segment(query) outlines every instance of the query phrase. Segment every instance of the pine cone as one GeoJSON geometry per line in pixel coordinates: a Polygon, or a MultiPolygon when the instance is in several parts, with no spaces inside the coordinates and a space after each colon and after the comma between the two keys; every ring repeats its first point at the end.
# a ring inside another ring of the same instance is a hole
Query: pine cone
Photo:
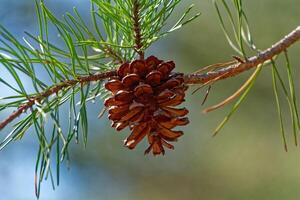
{"type": "Polygon", "coordinates": [[[147,154],[152,151],[153,155],[164,154],[165,152],[164,147],[175,149],[169,142],[176,141],[179,137],[183,135],[183,131],[177,131],[171,130],[177,126],[183,126],[190,122],[184,116],[188,114],[188,110],[184,108],[179,109],[174,107],[180,105],[184,100],[187,87],[184,85],[183,74],[170,74],[175,67],[174,61],[164,62],[153,56],[151,56],[144,61],[140,60],[136,60],[130,63],[126,63],[120,66],[117,72],[117,76],[112,78],[105,84],[105,88],[112,92],[112,96],[105,100],[104,104],[108,109],[109,114],[108,118],[112,121],[112,126],[118,131],[120,131],[128,126],[131,131],[130,135],[124,142],[125,146],[130,149],[134,149],[138,143],[147,136],[150,145],[144,153],[147,154]]]}

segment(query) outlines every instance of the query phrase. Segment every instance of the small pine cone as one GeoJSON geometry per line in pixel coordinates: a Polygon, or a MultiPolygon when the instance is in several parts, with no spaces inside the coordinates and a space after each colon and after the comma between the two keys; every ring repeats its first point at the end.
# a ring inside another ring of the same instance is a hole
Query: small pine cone
{"type": "Polygon", "coordinates": [[[112,121],[112,127],[119,131],[127,127],[131,129],[131,133],[124,142],[125,146],[130,149],[134,149],[138,143],[147,137],[150,145],[145,152],[145,155],[152,151],[153,155],[165,154],[164,147],[175,149],[169,142],[176,141],[179,137],[183,135],[183,131],[177,131],[171,130],[177,126],[183,126],[189,123],[188,118],[183,117],[188,114],[188,110],[184,108],[179,109],[175,107],[181,104],[184,100],[187,88],[184,84],[183,74],[173,74],[171,73],[175,66],[174,61],[164,62],[153,56],[151,56],[144,61],[140,60],[136,60],[130,63],[126,63],[120,66],[117,72],[117,76],[113,77],[105,84],[105,88],[111,92],[112,96],[105,100],[104,104],[108,109],[109,114],[108,118],[112,121]]]}

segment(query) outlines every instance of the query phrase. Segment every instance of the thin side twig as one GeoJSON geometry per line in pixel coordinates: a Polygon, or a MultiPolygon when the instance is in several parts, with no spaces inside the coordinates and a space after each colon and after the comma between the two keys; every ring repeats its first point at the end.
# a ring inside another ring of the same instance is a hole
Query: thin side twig
{"type": "Polygon", "coordinates": [[[114,58],[114,59],[117,63],[122,64],[124,61],[122,57],[110,47],[108,46],[106,46],[104,50],[107,54],[114,58]]]}

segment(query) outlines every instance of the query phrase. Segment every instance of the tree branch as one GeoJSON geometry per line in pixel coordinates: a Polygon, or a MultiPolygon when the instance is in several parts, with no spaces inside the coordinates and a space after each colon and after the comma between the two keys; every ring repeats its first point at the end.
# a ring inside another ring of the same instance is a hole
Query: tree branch
{"type": "Polygon", "coordinates": [[[281,53],[287,49],[289,47],[295,43],[300,40],[300,26],[297,27],[297,28],[287,35],[281,40],[266,50],[259,53],[259,55],[251,57],[247,61],[243,62],[239,62],[235,64],[229,66],[215,71],[205,73],[201,73],[191,74],[185,75],[185,83],[188,84],[203,84],[219,77],[221,78],[217,80],[220,80],[235,76],[241,73],[259,65],[267,61],[272,59],[275,56],[281,53]]]}
{"type": "MultiPolygon", "coordinates": [[[[184,76],[185,84],[189,85],[198,84],[204,84],[214,80],[218,81],[224,79],[235,76],[239,74],[257,66],[271,59],[275,56],[283,52],[289,47],[295,43],[300,40],[300,26],[293,31],[278,42],[268,49],[262,52],[258,55],[250,58],[244,62],[239,62],[223,68],[217,70],[204,73],[200,73],[188,74],[184,76]]],[[[64,81],[56,85],[51,87],[43,92],[35,96],[30,98],[27,103],[26,103],[21,106],[15,111],[0,123],[0,130],[7,126],[11,122],[37,103],[47,98],[53,94],[55,94],[64,89],[71,87],[73,87],[78,84],[84,84],[95,81],[103,80],[117,75],[116,70],[112,71],[106,72],[100,74],[88,75],[90,76],[77,77],[77,79],[64,81]]]]}
{"type": "Polygon", "coordinates": [[[43,92],[35,96],[28,99],[28,102],[22,105],[15,111],[5,119],[4,120],[0,122],[0,130],[1,130],[5,127],[11,122],[25,112],[30,108],[36,104],[36,102],[39,102],[47,98],[53,94],[57,93],[63,89],[71,87],[73,87],[78,84],[84,84],[95,81],[103,80],[116,75],[116,71],[110,71],[108,72],[104,72],[104,73],[87,76],[81,77],[76,78],[78,79],[71,80],[67,80],[56,85],[51,87],[43,92]]]}

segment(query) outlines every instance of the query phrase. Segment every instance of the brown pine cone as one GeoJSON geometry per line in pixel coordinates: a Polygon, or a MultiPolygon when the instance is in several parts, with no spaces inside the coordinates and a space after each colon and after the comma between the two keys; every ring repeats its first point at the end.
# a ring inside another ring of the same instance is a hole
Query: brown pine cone
{"type": "Polygon", "coordinates": [[[117,73],[118,75],[112,78],[105,84],[105,88],[112,92],[112,96],[105,100],[104,104],[108,109],[109,114],[108,118],[112,121],[112,127],[119,131],[128,126],[132,132],[123,143],[130,149],[134,149],[143,138],[147,136],[150,145],[145,152],[145,155],[152,151],[153,155],[164,154],[165,152],[164,147],[171,149],[175,148],[167,142],[176,141],[184,132],[178,131],[171,130],[177,126],[183,126],[190,122],[184,116],[188,114],[188,110],[184,108],[179,109],[175,107],[181,104],[184,100],[187,87],[184,85],[183,74],[171,74],[172,70],[176,67],[173,61],[165,62],[162,61],[153,56],[151,56],[144,61],[140,60],[136,60],[130,63],[126,63],[120,66],[117,73]]]}

